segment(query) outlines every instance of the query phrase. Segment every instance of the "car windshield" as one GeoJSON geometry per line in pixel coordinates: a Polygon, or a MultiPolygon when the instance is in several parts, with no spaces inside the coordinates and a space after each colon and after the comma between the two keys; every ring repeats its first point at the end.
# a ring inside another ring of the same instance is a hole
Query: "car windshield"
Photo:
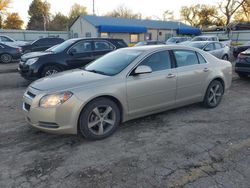
{"type": "Polygon", "coordinates": [[[166,41],[168,42],[176,42],[177,38],[171,38],[166,41]]]}
{"type": "Polygon", "coordinates": [[[199,49],[203,49],[206,44],[202,43],[189,43],[188,45],[192,47],[199,48],[199,49]]]}
{"type": "Polygon", "coordinates": [[[205,41],[209,40],[205,37],[196,37],[191,40],[193,41],[205,41]]]}
{"type": "Polygon", "coordinates": [[[53,47],[48,50],[51,51],[55,53],[59,53],[62,52],[78,40],[74,39],[70,39],[72,40],[68,40],[58,45],[54,46],[53,47]]]}
{"type": "Polygon", "coordinates": [[[87,65],[84,69],[84,70],[97,73],[111,76],[115,75],[119,73],[123,70],[130,64],[139,56],[141,55],[143,51],[142,50],[122,49],[121,50],[117,50],[106,55],[105,55],[102,57],[87,65]]]}
{"type": "Polygon", "coordinates": [[[144,40],[143,42],[139,42],[133,46],[142,46],[147,44],[144,40]]]}

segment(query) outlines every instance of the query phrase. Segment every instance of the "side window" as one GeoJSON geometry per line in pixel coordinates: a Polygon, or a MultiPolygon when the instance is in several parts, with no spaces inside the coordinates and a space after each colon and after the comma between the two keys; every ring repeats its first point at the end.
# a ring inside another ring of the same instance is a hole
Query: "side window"
{"type": "Polygon", "coordinates": [[[113,47],[110,43],[103,41],[98,41],[94,42],[94,50],[97,51],[104,51],[113,50],[114,48],[113,47]]]}
{"type": "Polygon", "coordinates": [[[203,56],[197,52],[196,53],[198,57],[199,61],[200,64],[204,64],[207,63],[203,56]]]}
{"type": "Polygon", "coordinates": [[[196,52],[187,50],[174,50],[174,54],[176,59],[177,65],[179,67],[194,65],[199,64],[198,58],[197,57],[196,52]]]}
{"type": "Polygon", "coordinates": [[[33,44],[38,45],[43,45],[47,44],[48,40],[46,39],[40,39],[38,40],[33,44]]]}
{"type": "Polygon", "coordinates": [[[208,44],[205,48],[205,51],[211,51],[215,50],[215,48],[214,43],[210,43],[212,44],[208,44]]]}
{"type": "Polygon", "coordinates": [[[171,69],[171,61],[170,56],[168,51],[164,51],[160,52],[157,52],[150,56],[145,59],[140,65],[145,65],[151,67],[151,68],[153,72],[169,69],[171,69]]]}
{"type": "Polygon", "coordinates": [[[79,53],[89,52],[92,51],[91,42],[86,41],[83,41],[79,42],[74,46],[70,49],[74,51],[75,51],[76,54],[79,53]]]}
{"type": "Polygon", "coordinates": [[[215,43],[215,49],[221,49],[222,47],[223,46],[219,43],[215,43]]]}
{"type": "Polygon", "coordinates": [[[1,40],[3,42],[14,42],[12,40],[6,37],[3,37],[2,35],[1,40]]]}

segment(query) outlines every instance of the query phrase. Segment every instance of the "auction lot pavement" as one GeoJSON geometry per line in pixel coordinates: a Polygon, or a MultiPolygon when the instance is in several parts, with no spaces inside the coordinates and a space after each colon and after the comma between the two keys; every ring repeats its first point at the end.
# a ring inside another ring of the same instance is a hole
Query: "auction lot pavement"
{"type": "Polygon", "coordinates": [[[11,187],[82,187],[86,188],[91,187],[124,187],[128,188],[137,187],[147,188],[154,187],[179,187],[192,188],[196,187],[213,188],[246,188],[250,187],[250,79],[241,80],[235,74],[231,89],[226,93],[220,106],[215,109],[206,109],[198,104],[193,105],[131,121],[121,125],[115,134],[109,138],[99,141],[88,141],[80,136],[53,135],[41,132],[27,125],[21,110],[21,102],[23,93],[29,83],[23,79],[16,73],[0,73],[0,188],[11,187]]]}

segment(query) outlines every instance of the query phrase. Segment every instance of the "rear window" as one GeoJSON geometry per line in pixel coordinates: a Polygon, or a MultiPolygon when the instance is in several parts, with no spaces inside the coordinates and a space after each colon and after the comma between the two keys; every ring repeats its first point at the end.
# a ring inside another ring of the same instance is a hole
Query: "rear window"
{"type": "Polygon", "coordinates": [[[114,41],[113,41],[118,48],[122,48],[127,47],[129,46],[122,40],[116,40],[114,41]]]}

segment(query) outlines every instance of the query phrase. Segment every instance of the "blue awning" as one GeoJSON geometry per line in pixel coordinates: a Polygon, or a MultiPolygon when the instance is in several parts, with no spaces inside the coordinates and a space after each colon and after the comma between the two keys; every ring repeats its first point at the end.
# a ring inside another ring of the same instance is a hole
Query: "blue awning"
{"type": "Polygon", "coordinates": [[[116,33],[145,33],[147,32],[147,28],[145,27],[135,26],[137,27],[133,26],[120,26],[104,25],[100,25],[99,27],[98,25],[99,32],[116,33]]]}
{"type": "Polygon", "coordinates": [[[197,35],[201,34],[201,30],[197,28],[181,28],[177,29],[177,34],[192,35],[197,35]]]}

